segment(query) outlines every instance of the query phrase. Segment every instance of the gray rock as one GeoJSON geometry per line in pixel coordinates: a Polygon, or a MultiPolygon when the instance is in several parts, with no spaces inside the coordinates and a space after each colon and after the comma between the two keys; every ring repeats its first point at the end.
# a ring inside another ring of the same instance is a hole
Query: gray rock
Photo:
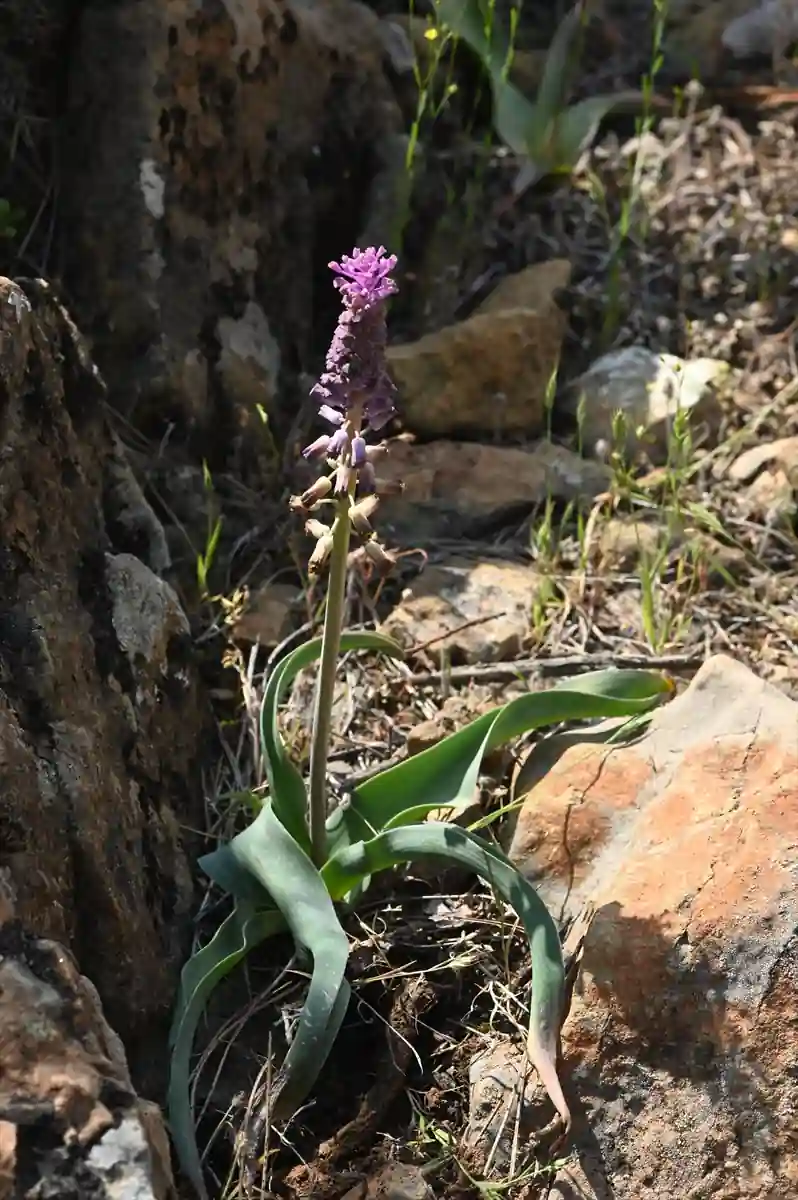
{"type": "Polygon", "coordinates": [[[719,360],[705,358],[689,361],[665,354],[657,354],[642,346],[633,346],[603,355],[581,376],[570,385],[563,399],[564,408],[580,421],[580,436],[585,452],[605,459],[612,449],[620,449],[629,457],[643,449],[654,464],[667,461],[673,420],[680,409],[689,411],[694,438],[702,426],[711,427],[720,419],[717,389],[729,376],[729,366],[719,360]],[[617,412],[624,417],[624,437],[619,447],[615,446],[614,416],[617,412]]]}

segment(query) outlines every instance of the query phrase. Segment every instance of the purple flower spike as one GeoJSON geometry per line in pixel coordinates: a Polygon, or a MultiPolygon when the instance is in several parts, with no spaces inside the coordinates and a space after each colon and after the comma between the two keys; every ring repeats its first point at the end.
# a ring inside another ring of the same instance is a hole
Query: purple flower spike
{"type": "Polygon", "coordinates": [[[327,418],[330,410],[347,413],[354,403],[362,403],[365,418],[377,428],[386,423],[394,413],[393,398],[396,390],[386,370],[385,355],[386,342],[385,301],[398,290],[390,274],[398,260],[380,247],[356,251],[329,266],[339,275],[334,282],[342,296],[343,309],[326,358],[325,370],[312,392],[322,403],[321,415],[327,418]]]}
{"type": "Polygon", "coordinates": [[[398,260],[381,246],[364,250],[355,249],[352,254],[329,264],[336,276],[334,283],[342,298],[342,310],[326,359],[324,372],[310,393],[320,401],[319,415],[334,428],[334,433],[318,438],[302,452],[306,458],[326,457],[334,461],[336,494],[348,491],[356,474],[362,490],[373,490],[374,472],[368,460],[368,449],[362,433],[364,427],[376,430],[383,428],[394,414],[395,387],[386,369],[386,302],[398,289],[391,275],[398,260]]]}

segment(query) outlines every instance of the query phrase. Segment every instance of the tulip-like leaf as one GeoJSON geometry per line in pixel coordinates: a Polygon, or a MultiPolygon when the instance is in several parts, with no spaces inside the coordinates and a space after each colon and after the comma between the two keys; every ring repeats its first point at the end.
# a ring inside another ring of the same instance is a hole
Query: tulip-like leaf
{"type": "Polygon", "coordinates": [[[196,1139],[190,1100],[190,1061],[195,1032],[209,996],[218,983],[262,941],[286,929],[286,922],[278,910],[257,911],[248,903],[239,903],[220,926],[211,941],[188,960],[183,969],[170,1039],[171,1053],[168,1111],[171,1134],[181,1166],[203,1200],[207,1197],[196,1139]]]}
{"type": "Polygon", "coordinates": [[[556,162],[558,170],[573,168],[594,139],[601,123],[611,112],[628,108],[635,109],[642,101],[642,92],[635,90],[629,90],[610,95],[589,97],[562,111],[556,122],[554,139],[550,151],[553,166],[556,162]]]}
{"type": "Polygon", "coordinates": [[[578,39],[585,23],[585,0],[579,0],[561,21],[548,50],[542,78],[535,101],[531,100],[509,81],[507,67],[511,57],[510,38],[498,22],[494,11],[477,0],[436,0],[438,15],[457,37],[466,42],[481,60],[490,81],[493,99],[493,124],[499,138],[512,152],[524,160],[514,186],[516,196],[545,176],[571,172],[596,133],[600,123],[610,112],[631,102],[638,104],[642,98],[638,91],[589,98],[569,108],[567,103],[578,55],[578,39]]]}
{"type": "Polygon", "coordinates": [[[273,1082],[271,1117],[281,1119],[290,1116],[306,1097],[326,1060],[346,1011],[349,988],[344,976],[348,955],[348,939],[341,925],[326,887],[311,860],[267,804],[248,828],[234,838],[228,848],[239,864],[252,874],[266,890],[286,921],[300,955],[312,958],[312,972],[307,995],[291,1044],[273,1082]]]}
{"type": "MultiPolygon", "coordinates": [[[[279,707],[289,687],[299,672],[318,659],[323,639],[317,638],[303,644],[279,662],[272,673],[264,693],[260,717],[261,739],[270,798],[273,810],[301,847],[309,854],[310,842],[307,820],[307,794],[303,776],[292,761],[279,731],[278,719],[279,707]]],[[[359,649],[380,651],[394,657],[402,657],[403,651],[397,643],[381,634],[366,631],[342,634],[341,653],[359,649]]]]}
{"type": "Polygon", "coordinates": [[[532,973],[532,990],[527,1045],[528,1053],[554,1105],[567,1128],[570,1124],[570,1115],[557,1072],[557,1062],[560,1028],[563,1016],[564,976],[562,953],[557,928],[545,905],[532,886],[499,850],[458,826],[441,822],[388,830],[369,840],[343,848],[334,854],[322,870],[322,876],[332,897],[336,900],[356,889],[363,879],[400,864],[432,857],[465,867],[484,878],[502,900],[512,906],[523,924],[530,946],[532,973]]]}
{"type": "Polygon", "coordinates": [[[536,106],[545,120],[553,119],[566,107],[579,51],[579,36],[586,23],[585,0],[579,0],[572,9],[567,12],[561,21],[548,48],[543,72],[536,99],[536,106]]]}
{"type": "Polygon", "coordinates": [[[377,831],[420,820],[434,809],[456,807],[472,802],[484,755],[520,735],[542,727],[563,722],[631,716],[648,712],[673,692],[672,682],[660,673],[625,670],[605,670],[565,680],[551,690],[527,694],[489,712],[432,747],[383,772],[357,787],[348,804],[334,811],[328,823],[331,853],[368,839],[377,831]]]}

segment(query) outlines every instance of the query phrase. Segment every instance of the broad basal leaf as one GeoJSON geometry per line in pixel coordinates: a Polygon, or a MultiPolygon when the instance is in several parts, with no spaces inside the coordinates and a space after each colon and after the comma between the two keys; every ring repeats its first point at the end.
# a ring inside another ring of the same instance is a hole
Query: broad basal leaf
{"type": "Polygon", "coordinates": [[[350,987],[344,978],[348,955],[348,941],[320,875],[306,853],[294,840],[267,804],[253,823],[232,841],[229,848],[235,857],[264,887],[283,916],[299,951],[312,959],[312,972],[307,995],[290,1047],[273,1080],[271,1119],[289,1118],[306,1098],[326,1060],[346,1011],[350,987]]]}
{"type": "Polygon", "coordinates": [[[562,953],[558,931],[546,907],[534,889],[499,851],[468,832],[454,825],[433,823],[390,830],[368,841],[341,849],[331,858],[321,873],[332,898],[340,898],[355,890],[362,881],[378,872],[400,864],[429,858],[442,859],[469,869],[489,882],[498,896],[513,907],[523,924],[530,946],[532,969],[532,990],[527,1045],[529,1054],[551,1099],[567,1128],[570,1124],[570,1115],[557,1072],[557,1059],[564,1000],[564,975],[562,953]]]}
{"type": "Polygon", "coordinates": [[[553,171],[571,171],[595,137],[601,123],[611,112],[639,106],[643,98],[639,91],[628,90],[611,95],[589,97],[562,111],[555,123],[553,140],[547,151],[550,160],[549,169],[553,171]]]}
{"type": "MultiPolygon", "coordinates": [[[[279,662],[273,671],[264,693],[260,717],[261,736],[270,798],[274,812],[302,848],[309,853],[310,841],[307,823],[307,793],[302,775],[291,759],[280,733],[278,720],[279,708],[292,682],[300,671],[318,659],[321,650],[322,638],[316,638],[302,645],[279,662]]],[[[403,652],[396,642],[378,633],[365,631],[342,634],[341,653],[359,649],[380,651],[394,657],[401,657],[403,652]]]]}
{"type": "Polygon", "coordinates": [[[187,962],[183,969],[170,1039],[171,1053],[168,1111],[170,1129],[181,1167],[203,1200],[207,1197],[196,1140],[190,1101],[190,1061],[196,1028],[211,992],[253,948],[269,937],[285,930],[286,924],[279,911],[257,911],[247,904],[239,904],[219,927],[213,939],[187,962]]]}
{"type": "Polygon", "coordinates": [[[536,104],[544,120],[551,120],[557,117],[566,106],[580,50],[580,35],[585,26],[585,0],[580,1],[565,15],[557,29],[548,49],[542,77],[536,99],[536,104]]]}
{"type": "Polygon", "coordinates": [[[563,682],[551,690],[524,695],[484,715],[436,745],[372,778],[357,788],[348,803],[333,813],[328,824],[331,852],[367,839],[386,827],[416,821],[434,809],[468,804],[473,798],[484,753],[532,730],[561,722],[633,715],[648,712],[672,692],[672,683],[661,674],[642,671],[610,670],[586,674],[563,682]]]}

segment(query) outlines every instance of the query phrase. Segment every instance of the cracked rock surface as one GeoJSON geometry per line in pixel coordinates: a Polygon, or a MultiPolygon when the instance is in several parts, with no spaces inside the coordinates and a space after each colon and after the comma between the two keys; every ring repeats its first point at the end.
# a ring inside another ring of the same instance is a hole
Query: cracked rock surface
{"type": "Polygon", "coordinates": [[[647,732],[632,744],[612,747],[571,734],[540,745],[523,767],[515,793],[525,797],[510,852],[534,880],[553,911],[588,920],[580,973],[563,1034],[565,1073],[570,1079],[576,1119],[573,1159],[560,1172],[548,1195],[553,1200],[665,1200],[674,1197],[777,1200],[795,1195],[798,1187],[796,1050],[798,1040],[798,705],[740,664],[720,655],[709,659],[683,694],[655,714],[647,732]]]}
{"type": "Polygon", "coordinates": [[[124,1040],[140,1085],[154,1095],[163,1084],[165,1034],[179,973],[189,940],[193,888],[183,831],[202,822],[201,757],[208,711],[199,685],[188,623],[175,591],[159,572],[165,569],[165,541],[154,514],[121,464],[123,451],[106,424],[103,384],[71,320],[44,283],[0,281],[0,441],[0,840],[0,866],[14,892],[17,917],[30,936],[51,939],[67,948],[98,990],[109,1023],[124,1040]]]}

